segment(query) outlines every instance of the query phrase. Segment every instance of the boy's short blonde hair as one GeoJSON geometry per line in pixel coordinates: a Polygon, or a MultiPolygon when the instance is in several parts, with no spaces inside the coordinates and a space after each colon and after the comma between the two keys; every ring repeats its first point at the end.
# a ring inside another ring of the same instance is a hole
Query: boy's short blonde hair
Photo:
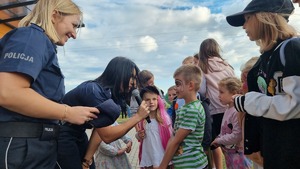
{"type": "Polygon", "coordinates": [[[195,65],[191,65],[187,64],[189,65],[183,65],[178,68],[174,73],[173,77],[175,78],[177,76],[182,75],[183,79],[184,79],[185,83],[192,81],[195,83],[195,91],[198,91],[200,87],[201,79],[202,75],[201,71],[199,67],[195,65]]]}
{"type": "Polygon", "coordinates": [[[241,80],[235,77],[227,77],[219,81],[218,85],[224,87],[232,94],[239,94],[241,90],[242,84],[241,80]]]}

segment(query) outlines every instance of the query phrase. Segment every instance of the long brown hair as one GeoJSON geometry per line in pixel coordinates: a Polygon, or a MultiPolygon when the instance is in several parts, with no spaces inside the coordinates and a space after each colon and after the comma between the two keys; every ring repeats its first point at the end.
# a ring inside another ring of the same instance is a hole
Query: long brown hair
{"type": "Polygon", "coordinates": [[[221,56],[220,54],[221,50],[220,46],[215,39],[209,38],[208,38],[201,43],[199,51],[199,56],[200,62],[199,60],[199,65],[201,69],[204,73],[207,73],[209,69],[211,69],[208,63],[208,59],[212,57],[218,57],[224,60],[221,56]]]}

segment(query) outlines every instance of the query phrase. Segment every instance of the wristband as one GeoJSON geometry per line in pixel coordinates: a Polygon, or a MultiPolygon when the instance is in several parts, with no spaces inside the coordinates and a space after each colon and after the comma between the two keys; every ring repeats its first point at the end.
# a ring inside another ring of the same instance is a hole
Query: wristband
{"type": "Polygon", "coordinates": [[[67,115],[66,115],[68,110],[68,106],[65,104],[64,103],[65,110],[64,108],[63,117],[62,116],[61,121],[65,121],[67,115]]]}

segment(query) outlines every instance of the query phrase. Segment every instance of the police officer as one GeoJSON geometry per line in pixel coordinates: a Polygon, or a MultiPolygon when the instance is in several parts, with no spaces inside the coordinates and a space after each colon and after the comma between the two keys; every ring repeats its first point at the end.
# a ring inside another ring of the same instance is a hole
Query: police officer
{"type": "Polygon", "coordinates": [[[71,107],[67,105],[59,104],[64,94],[64,77],[59,66],[57,56],[56,45],[63,46],[69,38],[76,39],[76,29],[82,25],[82,13],[76,4],[71,1],[61,0],[39,0],[32,11],[20,22],[20,28],[15,29],[6,34],[0,41],[0,168],[20,168],[24,169],[41,168],[55,168],[57,152],[57,124],[59,119],[71,123],[82,124],[86,121],[98,117],[93,113],[99,113],[98,108],[77,106],[78,107],[71,107]]]}

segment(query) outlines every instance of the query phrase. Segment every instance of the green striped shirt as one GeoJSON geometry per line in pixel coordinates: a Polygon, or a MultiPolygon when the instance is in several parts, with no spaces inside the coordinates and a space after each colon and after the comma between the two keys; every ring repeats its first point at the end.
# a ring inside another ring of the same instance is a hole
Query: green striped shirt
{"type": "Polygon", "coordinates": [[[191,132],[183,141],[180,145],[183,149],[183,153],[179,155],[175,155],[173,158],[173,162],[176,169],[193,169],[204,168],[208,164],[206,155],[201,144],[203,139],[205,122],[205,113],[201,103],[199,100],[197,100],[183,106],[176,111],[176,117],[174,126],[175,132],[180,128],[182,129],[191,130],[191,132]]]}

